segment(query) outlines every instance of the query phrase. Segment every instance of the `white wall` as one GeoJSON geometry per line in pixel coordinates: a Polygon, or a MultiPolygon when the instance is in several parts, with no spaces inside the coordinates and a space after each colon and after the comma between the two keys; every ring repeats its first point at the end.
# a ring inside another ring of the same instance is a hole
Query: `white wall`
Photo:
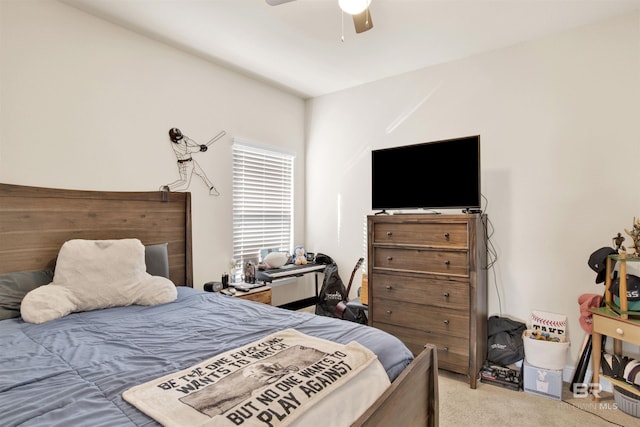
{"type": "Polygon", "coordinates": [[[210,197],[204,183],[194,176],[189,189],[192,193],[194,272],[194,286],[200,288],[205,281],[220,279],[232,256],[231,229],[231,142],[233,137],[279,146],[295,152],[296,192],[296,241],[303,241],[304,230],[304,102],[298,98],[99,19],[57,1],[0,1],[1,28],[0,139],[0,182],[74,189],[152,191],[178,178],[177,164],[167,133],[171,127],[178,127],[191,138],[204,143],[223,129],[227,136],[212,145],[208,151],[193,155],[222,195],[210,197]]]}
{"type": "MultiPolygon", "coordinates": [[[[588,256],[599,247],[612,245],[611,237],[632,225],[634,216],[640,216],[640,197],[637,161],[640,133],[640,15],[632,14],[543,39],[398,76],[307,101],[307,239],[316,251],[325,251],[336,259],[346,277],[358,256],[366,256],[366,215],[371,214],[370,151],[379,148],[481,134],[482,162],[482,192],[489,202],[485,209],[492,226],[491,243],[497,254],[496,268],[489,272],[489,312],[527,321],[532,310],[537,309],[568,315],[573,358],[577,358],[584,334],[579,325],[578,297],[584,293],[602,294],[604,286],[594,284],[595,274],[587,265],[588,256]]],[[[417,186],[431,183],[410,183],[417,186]]]]}
{"type": "Polygon", "coordinates": [[[175,125],[197,141],[206,141],[224,128],[228,135],[196,158],[222,195],[211,198],[201,182],[193,180],[194,270],[196,288],[222,274],[231,255],[231,138],[235,136],[296,151],[296,243],[306,244],[308,251],[327,253],[336,259],[346,282],[358,257],[366,255],[365,215],[370,214],[370,149],[476,134],[482,135],[482,187],[493,232],[491,241],[498,257],[495,269],[489,272],[489,312],[526,320],[532,308],[561,313],[569,316],[573,357],[577,357],[583,333],[578,324],[578,295],[602,292],[586,262],[593,250],[611,244],[611,237],[632,225],[633,216],[640,216],[636,155],[640,140],[640,16],[632,14],[544,39],[422,70],[307,101],[295,97],[93,17],[56,1],[0,1],[0,182],[54,187],[105,190],[153,190],[177,178],[176,164],[166,132],[175,125]]]}

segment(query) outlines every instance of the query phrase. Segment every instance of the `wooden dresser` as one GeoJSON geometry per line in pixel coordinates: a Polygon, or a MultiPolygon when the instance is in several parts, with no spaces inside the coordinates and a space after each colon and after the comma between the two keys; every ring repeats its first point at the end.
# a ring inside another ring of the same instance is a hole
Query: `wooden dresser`
{"type": "Polygon", "coordinates": [[[368,216],[368,268],[369,324],[392,334],[401,339],[416,356],[427,342],[437,347],[438,368],[468,375],[471,388],[475,388],[487,351],[487,255],[484,223],[486,216],[478,214],[443,215],[435,214],[399,214],[391,215],[368,216]]]}

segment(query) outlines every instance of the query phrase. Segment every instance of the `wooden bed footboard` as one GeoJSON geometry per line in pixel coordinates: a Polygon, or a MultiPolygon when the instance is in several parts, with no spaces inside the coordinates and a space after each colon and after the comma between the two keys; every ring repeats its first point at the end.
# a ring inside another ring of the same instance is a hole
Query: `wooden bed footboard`
{"type": "Polygon", "coordinates": [[[364,426],[368,427],[407,426],[422,426],[437,427],[439,423],[438,379],[437,360],[437,351],[435,346],[427,344],[424,349],[367,411],[357,420],[353,423],[352,427],[364,426]]]}

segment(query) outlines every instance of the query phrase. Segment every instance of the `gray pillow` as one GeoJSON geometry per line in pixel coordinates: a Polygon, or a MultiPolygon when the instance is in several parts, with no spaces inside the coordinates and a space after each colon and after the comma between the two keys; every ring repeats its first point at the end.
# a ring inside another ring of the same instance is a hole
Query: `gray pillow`
{"type": "Polygon", "coordinates": [[[146,271],[153,276],[160,276],[169,279],[169,268],[167,243],[160,243],[162,244],[146,245],[145,248],[145,255],[146,271]]]}
{"type": "Polygon", "coordinates": [[[16,272],[0,275],[0,320],[12,318],[20,316],[20,305],[25,295],[32,290],[40,286],[50,284],[53,280],[53,270],[47,269],[45,270],[16,272]]]}

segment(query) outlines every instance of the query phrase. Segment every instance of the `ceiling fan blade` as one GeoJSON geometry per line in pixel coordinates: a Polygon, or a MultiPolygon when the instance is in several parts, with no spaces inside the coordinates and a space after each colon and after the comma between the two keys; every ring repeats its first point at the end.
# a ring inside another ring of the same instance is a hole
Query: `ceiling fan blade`
{"type": "Polygon", "coordinates": [[[370,30],[373,26],[371,15],[369,7],[359,14],[353,15],[352,14],[356,33],[361,33],[370,30]]]}
{"type": "Polygon", "coordinates": [[[274,6],[289,2],[293,1],[295,0],[265,0],[268,5],[274,6]]]}

